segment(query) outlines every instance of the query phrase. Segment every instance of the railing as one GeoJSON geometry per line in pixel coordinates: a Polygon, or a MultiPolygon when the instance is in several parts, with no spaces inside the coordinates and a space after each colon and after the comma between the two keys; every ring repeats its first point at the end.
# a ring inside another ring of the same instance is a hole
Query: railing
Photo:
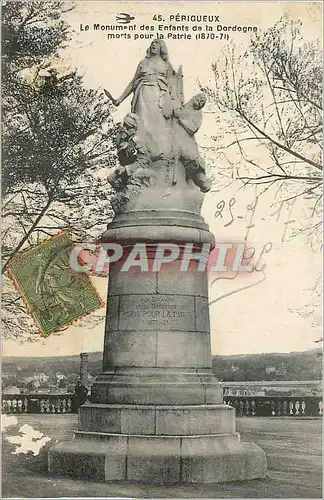
{"type": "Polygon", "coordinates": [[[292,389],[299,388],[307,387],[314,388],[321,387],[323,381],[319,380],[315,380],[310,380],[297,381],[291,380],[276,380],[242,381],[223,381],[222,384],[225,387],[249,387],[270,388],[274,386],[290,388],[292,389]]]}
{"type": "Polygon", "coordinates": [[[271,396],[232,396],[228,395],[223,397],[224,403],[235,408],[237,417],[271,416],[276,417],[286,416],[291,417],[319,417],[323,415],[323,405],[322,398],[317,396],[299,397],[271,396]]]}
{"type": "Polygon", "coordinates": [[[57,395],[53,394],[36,394],[12,395],[4,394],[2,400],[2,412],[6,414],[38,413],[49,414],[64,414],[73,412],[72,403],[73,394],[61,394],[57,395]]]}
{"type": "MultiPolygon", "coordinates": [[[[271,416],[276,417],[282,416],[295,417],[318,417],[323,415],[323,407],[322,398],[317,396],[297,397],[273,396],[232,396],[228,395],[223,397],[224,403],[235,408],[237,417],[271,416]]],[[[2,401],[2,413],[9,414],[37,413],[44,414],[65,414],[73,412],[73,395],[69,394],[40,394],[8,395],[4,394],[2,401]]]]}

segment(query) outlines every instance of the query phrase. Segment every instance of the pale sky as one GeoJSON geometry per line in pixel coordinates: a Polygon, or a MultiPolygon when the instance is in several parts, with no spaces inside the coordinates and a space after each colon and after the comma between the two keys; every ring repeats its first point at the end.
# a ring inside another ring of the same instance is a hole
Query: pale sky
{"type": "MultiPolygon", "coordinates": [[[[272,249],[264,258],[266,279],[256,286],[222,299],[210,307],[212,350],[213,354],[233,354],[298,351],[314,348],[314,343],[321,335],[319,319],[315,316],[320,314],[318,307],[314,311],[312,290],[321,271],[322,256],[319,247],[310,247],[303,237],[289,238],[292,232],[288,233],[283,243],[284,216],[278,221],[271,214],[275,210],[269,207],[274,195],[266,193],[262,198],[255,215],[255,227],[250,231],[249,242],[254,244],[258,252],[268,242],[272,242],[272,249]]],[[[93,88],[107,87],[114,96],[119,96],[131,79],[138,63],[142,59],[149,44],[149,40],[107,40],[107,31],[92,31],[93,23],[114,24],[117,12],[127,12],[135,17],[134,24],[160,25],[152,20],[153,15],[162,13],[165,18],[175,14],[207,14],[219,15],[221,24],[234,25],[249,25],[264,29],[272,25],[285,13],[296,19],[302,18],[305,37],[309,39],[321,36],[321,3],[275,2],[153,2],[85,2],[76,2],[77,8],[66,17],[76,33],[70,48],[62,54],[62,65],[76,67],[84,76],[85,86],[93,88]],[[80,23],[91,26],[88,31],[80,31],[80,23]]],[[[174,68],[183,65],[185,96],[187,101],[198,89],[198,79],[204,84],[212,85],[213,76],[210,65],[220,56],[222,44],[229,42],[217,40],[167,40],[170,60],[174,68]]],[[[103,350],[104,321],[99,326],[90,330],[74,325],[60,335],[53,335],[34,344],[21,345],[13,341],[3,341],[4,356],[51,356],[103,350]]],[[[254,188],[238,191],[240,184],[234,181],[230,186],[206,195],[203,207],[203,214],[217,240],[227,242],[244,240],[247,219],[236,219],[229,227],[223,227],[226,220],[214,217],[217,203],[222,199],[227,202],[235,195],[236,201],[233,214],[246,216],[246,206],[254,201],[254,188]]],[[[242,287],[251,285],[262,278],[261,273],[217,282],[210,291],[211,300],[242,287]]],[[[210,145],[210,137],[218,132],[213,115],[207,113],[196,141],[201,145],[210,145]]],[[[294,208],[294,219],[302,220],[307,212],[307,202],[299,199],[294,208]]],[[[234,33],[231,40],[244,51],[248,42],[249,34],[234,33]]],[[[130,97],[115,112],[115,119],[119,121],[130,110],[130,97]]],[[[95,278],[94,283],[102,297],[106,300],[107,279],[95,278]]],[[[229,218],[229,212],[224,211],[224,219],[229,218]]]]}

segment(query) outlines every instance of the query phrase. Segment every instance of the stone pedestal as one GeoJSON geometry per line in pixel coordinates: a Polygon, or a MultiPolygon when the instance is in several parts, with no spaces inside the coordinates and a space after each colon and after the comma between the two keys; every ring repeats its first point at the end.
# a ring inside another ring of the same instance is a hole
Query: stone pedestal
{"type": "Polygon", "coordinates": [[[192,243],[196,252],[201,252],[205,244],[213,245],[213,237],[204,221],[197,213],[171,209],[149,210],[141,209],[116,216],[103,237],[103,242],[117,242],[124,247],[124,259],[110,265],[105,337],[102,372],[93,384],[91,401],[79,409],[79,427],[72,441],[58,444],[51,449],[49,455],[49,471],[105,481],[134,481],[180,483],[221,482],[265,477],[266,471],[265,453],[253,443],[241,443],[239,435],[235,431],[235,410],[223,403],[221,386],[212,373],[207,278],[206,272],[198,270],[198,261],[192,260],[187,272],[181,271],[181,262],[186,244],[192,243]],[[181,251],[178,260],[163,265],[159,271],[153,269],[157,243],[180,244],[181,251]],[[120,270],[134,245],[142,242],[149,246],[147,252],[148,269],[144,273],[140,266],[133,267],[127,272],[120,270]]]}

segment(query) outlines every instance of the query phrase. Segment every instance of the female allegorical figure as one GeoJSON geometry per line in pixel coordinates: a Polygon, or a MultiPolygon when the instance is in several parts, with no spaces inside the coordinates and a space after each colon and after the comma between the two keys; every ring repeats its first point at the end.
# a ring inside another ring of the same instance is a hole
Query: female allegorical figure
{"type": "Polygon", "coordinates": [[[163,40],[154,40],[147,51],[146,57],[139,64],[132,80],[118,99],[114,99],[109,92],[105,90],[106,95],[110,98],[114,105],[118,106],[121,103],[133,92],[133,97],[131,105],[131,112],[139,116],[139,125],[137,134],[140,141],[150,152],[153,158],[162,157],[160,156],[168,157],[172,151],[172,112],[174,108],[172,101],[177,100],[176,75],[168,59],[168,54],[166,45],[163,40]]]}

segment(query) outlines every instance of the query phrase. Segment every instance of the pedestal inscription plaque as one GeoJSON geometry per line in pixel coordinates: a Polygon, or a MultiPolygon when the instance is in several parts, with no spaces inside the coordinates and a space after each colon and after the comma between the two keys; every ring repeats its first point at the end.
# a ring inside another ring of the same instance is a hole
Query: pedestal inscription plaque
{"type": "Polygon", "coordinates": [[[121,297],[119,315],[119,330],[134,329],[134,321],[137,329],[154,330],[157,328],[164,330],[195,331],[194,310],[194,297],[187,296],[163,295],[145,295],[127,296],[121,297]]]}

